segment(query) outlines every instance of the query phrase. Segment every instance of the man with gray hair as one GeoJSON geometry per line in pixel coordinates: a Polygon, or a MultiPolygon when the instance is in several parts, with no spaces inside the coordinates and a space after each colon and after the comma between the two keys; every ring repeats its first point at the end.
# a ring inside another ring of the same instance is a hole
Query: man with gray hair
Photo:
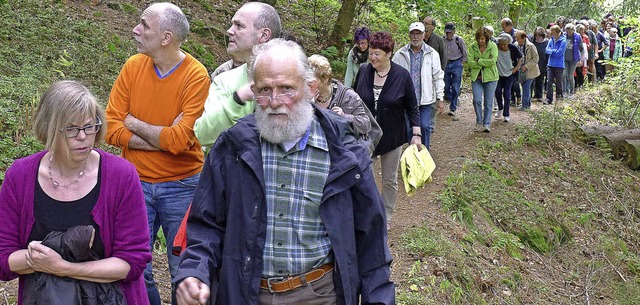
{"type": "MultiPolygon", "coordinates": [[[[439,54],[431,47],[424,42],[425,26],[420,22],[415,22],[410,24],[409,29],[409,35],[410,43],[404,46],[394,53],[392,61],[405,69],[410,73],[418,105],[420,117],[420,126],[422,137],[421,139],[424,146],[430,151],[430,143],[431,135],[434,131],[434,126],[432,126],[432,113],[436,111],[442,113],[444,110],[444,72],[441,68],[439,54]]],[[[407,127],[408,132],[411,133],[411,128],[407,127]]],[[[409,120],[405,120],[408,127],[409,125],[409,120]]]]}
{"type": "Polygon", "coordinates": [[[243,64],[236,68],[218,75],[213,79],[204,108],[204,112],[201,117],[197,119],[194,127],[195,135],[203,146],[211,146],[222,131],[232,126],[240,118],[254,111],[255,105],[250,87],[250,82],[247,75],[248,67],[245,63],[249,61],[253,46],[263,43],[280,36],[281,28],[280,18],[276,10],[268,4],[259,2],[250,2],[243,5],[235,14],[232,19],[232,25],[227,31],[229,42],[227,50],[233,61],[243,64]]]}
{"type": "Polygon", "coordinates": [[[257,105],[255,113],[246,116],[220,135],[207,158],[187,223],[188,241],[176,278],[178,305],[205,304],[211,296],[219,304],[395,304],[394,284],[389,280],[391,257],[388,247],[384,207],[375,183],[367,149],[356,142],[347,121],[325,109],[313,107],[313,94],[318,86],[303,50],[293,42],[276,39],[256,47],[249,68],[249,76],[253,83],[251,87],[257,105]]]}
{"type": "MultiPolygon", "coordinates": [[[[107,142],[122,149],[122,157],[135,165],[142,184],[147,210],[152,250],[156,235],[161,226],[168,245],[171,245],[192,198],[204,161],[202,149],[193,132],[194,122],[202,113],[210,82],[206,68],[197,60],[180,49],[189,32],[189,25],[186,17],[178,6],[168,3],[156,3],[148,7],[141,15],[139,24],[133,28],[133,32],[139,53],[129,58],[114,83],[106,110],[107,126],[107,142]]],[[[160,305],[161,301],[153,276],[151,262],[143,273],[151,305],[160,305]]],[[[170,274],[174,275],[179,263],[179,257],[167,252],[170,274]]]]}

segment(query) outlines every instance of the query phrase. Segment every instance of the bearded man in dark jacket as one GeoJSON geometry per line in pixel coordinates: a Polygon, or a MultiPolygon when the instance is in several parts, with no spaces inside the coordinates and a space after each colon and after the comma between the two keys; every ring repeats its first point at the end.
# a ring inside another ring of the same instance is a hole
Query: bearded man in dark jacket
{"type": "Polygon", "coordinates": [[[313,95],[317,85],[303,50],[293,42],[276,39],[256,47],[248,70],[257,107],[255,111],[221,134],[207,158],[193,201],[187,227],[187,247],[181,257],[180,267],[175,278],[178,304],[203,304],[212,299],[218,304],[395,304],[394,284],[389,280],[391,257],[387,244],[386,220],[381,197],[375,184],[369,156],[365,147],[357,143],[347,121],[329,111],[313,108],[313,95]]]}

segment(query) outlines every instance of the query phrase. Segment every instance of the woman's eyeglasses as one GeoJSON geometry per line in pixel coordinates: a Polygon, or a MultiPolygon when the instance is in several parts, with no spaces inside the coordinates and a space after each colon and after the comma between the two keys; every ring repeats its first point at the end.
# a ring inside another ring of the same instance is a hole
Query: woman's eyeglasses
{"type": "Polygon", "coordinates": [[[77,137],[80,131],[82,131],[87,135],[92,135],[98,133],[101,128],[102,123],[101,123],[99,119],[98,118],[98,122],[95,124],[87,125],[83,127],[67,127],[60,130],[68,138],[73,138],[77,137]]]}

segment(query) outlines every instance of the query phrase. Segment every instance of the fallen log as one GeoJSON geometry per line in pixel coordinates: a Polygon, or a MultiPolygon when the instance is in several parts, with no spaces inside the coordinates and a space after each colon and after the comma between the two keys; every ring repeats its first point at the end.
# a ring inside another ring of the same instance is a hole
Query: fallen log
{"type": "Polygon", "coordinates": [[[613,149],[613,154],[615,159],[623,161],[629,168],[636,170],[640,168],[640,140],[621,140],[613,149]]]}
{"type": "Polygon", "coordinates": [[[597,140],[605,134],[613,133],[621,130],[622,128],[618,126],[600,125],[582,125],[577,128],[575,134],[578,140],[587,144],[587,145],[591,145],[595,146],[597,140]]]}
{"type": "Polygon", "coordinates": [[[607,133],[602,135],[605,139],[610,147],[614,150],[622,140],[640,140],[640,129],[628,129],[630,130],[616,131],[618,132],[607,133]]]}

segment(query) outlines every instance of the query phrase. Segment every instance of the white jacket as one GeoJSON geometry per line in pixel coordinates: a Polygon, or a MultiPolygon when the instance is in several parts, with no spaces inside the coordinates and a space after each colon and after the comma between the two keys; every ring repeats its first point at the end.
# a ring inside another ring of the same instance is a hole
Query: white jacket
{"type": "MultiPolygon", "coordinates": [[[[422,44],[423,58],[421,69],[421,98],[418,102],[419,106],[432,104],[439,100],[443,100],[444,92],[444,72],[441,67],[439,54],[431,47],[425,43],[422,44]]],[[[392,61],[409,71],[410,71],[410,44],[407,44],[397,51],[394,55],[392,61]]]]}

